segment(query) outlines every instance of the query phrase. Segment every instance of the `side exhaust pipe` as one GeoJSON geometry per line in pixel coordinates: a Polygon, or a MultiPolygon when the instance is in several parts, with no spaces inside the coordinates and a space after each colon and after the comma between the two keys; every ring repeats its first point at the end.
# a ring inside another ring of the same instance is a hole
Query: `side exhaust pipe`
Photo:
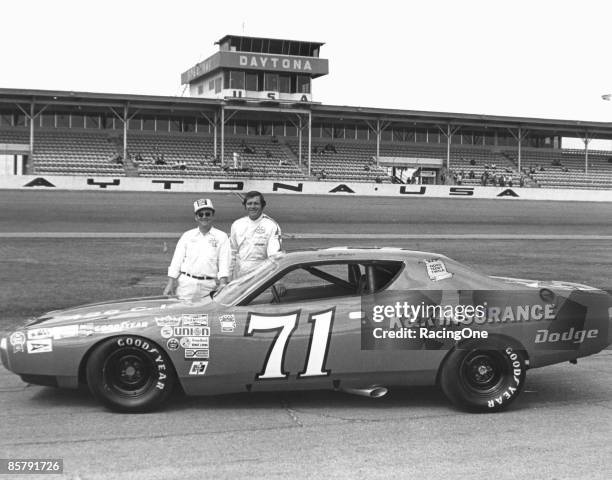
{"type": "Polygon", "coordinates": [[[371,387],[362,389],[356,388],[340,388],[340,391],[351,394],[373,398],[380,398],[384,396],[388,393],[388,389],[384,387],[378,386],[373,386],[371,387]]]}

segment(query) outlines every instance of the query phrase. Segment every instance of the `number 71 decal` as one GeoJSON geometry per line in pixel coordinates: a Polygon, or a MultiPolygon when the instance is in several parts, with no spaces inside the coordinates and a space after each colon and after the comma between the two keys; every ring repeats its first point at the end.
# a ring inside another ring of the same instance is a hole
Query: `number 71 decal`
{"type": "MultiPolygon", "coordinates": [[[[290,375],[284,368],[284,361],[289,339],[297,327],[300,310],[286,314],[278,315],[263,315],[252,313],[247,316],[245,336],[252,336],[256,332],[277,332],[268,351],[262,370],[256,376],[257,380],[286,378],[290,375]]],[[[325,370],[325,364],[329,347],[335,311],[335,306],[331,309],[309,315],[308,321],[312,326],[305,364],[303,371],[298,373],[297,378],[304,378],[330,375],[330,370],[325,370]]]]}

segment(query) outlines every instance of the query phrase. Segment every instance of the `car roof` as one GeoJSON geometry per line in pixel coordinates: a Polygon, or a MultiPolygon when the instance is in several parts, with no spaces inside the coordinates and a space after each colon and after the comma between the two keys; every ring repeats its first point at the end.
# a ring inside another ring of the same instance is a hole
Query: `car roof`
{"type": "Polygon", "coordinates": [[[411,259],[420,260],[433,258],[448,259],[445,255],[429,252],[411,250],[400,247],[362,247],[338,246],[329,248],[317,249],[308,249],[280,254],[279,258],[282,258],[292,262],[299,261],[336,260],[348,260],[352,259],[359,260],[399,260],[403,261],[411,259]]]}

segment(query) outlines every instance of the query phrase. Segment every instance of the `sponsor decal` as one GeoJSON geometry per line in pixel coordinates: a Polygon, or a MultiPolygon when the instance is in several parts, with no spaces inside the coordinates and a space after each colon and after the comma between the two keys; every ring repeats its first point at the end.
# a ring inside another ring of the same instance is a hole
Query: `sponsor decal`
{"type": "Polygon", "coordinates": [[[231,314],[219,315],[219,319],[221,327],[221,332],[226,333],[232,333],[236,326],[235,315],[231,314]]]}
{"type": "Polygon", "coordinates": [[[210,336],[210,327],[194,326],[192,327],[174,327],[174,336],[186,336],[190,337],[197,336],[210,336]]]}
{"type": "Polygon", "coordinates": [[[454,274],[447,272],[445,264],[439,259],[425,259],[424,261],[427,271],[430,280],[434,281],[438,281],[446,279],[451,278],[454,274]]]}
{"type": "Polygon", "coordinates": [[[43,353],[52,352],[52,341],[49,337],[48,339],[30,340],[26,341],[27,348],[27,352],[31,354],[34,353],[43,353]]]}
{"type": "Polygon", "coordinates": [[[155,321],[157,326],[160,327],[168,326],[172,327],[180,325],[181,317],[177,316],[172,316],[168,315],[170,316],[159,317],[155,317],[155,321]]]}
{"type": "Polygon", "coordinates": [[[184,337],[180,339],[180,343],[181,347],[186,348],[209,348],[209,337],[184,337]]]}
{"type": "MultiPolygon", "coordinates": [[[[52,338],[56,340],[67,338],[75,337],[79,335],[79,325],[69,325],[65,326],[46,328],[38,328],[32,329],[27,331],[27,338],[30,340],[36,340],[41,339],[52,338]]],[[[92,330],[93,332],[93,325],[92,330]]]]}
{"type": "Polygon", "coordinates": [[[149,353],[156,364],[158,373],[156,388],[160,390],[165,390],[165,381],[167,378],[167,374],[165,373],[168,369],[163,357],[157,348],[144,339],[136,337],[131,337],[119,337],[116,344],[120,347],[132,347],[139,348],[149,353]]]}
{"type": "Polygon", "coordinates": [[[66,326],[52,327],[52,339],[57,340],[67,338],[77,337],[79,334],[79,325],[68,325],[66,326]]]}
{"type": "Polygon", "coordinates": [[[551,332],[547,329],[537,330],[535,339],[535,343],[547,343],[568,342],[576,344],[583,343],[587,339],[596,339],[599,333],[599,329],[592,329],[588,330],[584,329],[576,329],[572,327],[568,331],[560,332],[551,332]]]}
{"type": "Polygon", "coordinates": [[[20,332],[14,332],[9,338],[9,343],[13,346],[20,345],[24,346],[26,339],[26,335],[25,337],[24,333],[19,331],[20,332]]]}
{"type": "Polygon", "coordinates": [[[182,326],[201,326],[208,327],[208,314],[185,314],[181,316],[182,320],[182,326]]]}
{"type": "Polygon", "coordinates": [[[173,327],[169,326],[165,326],[161,328],[160,333],[162,337],[163,338],[168,339],[173,336],[173,327]]]}
{"type": "Polygon", "coordinates": [[[168,350],[169,350],[173,351],[178,350],[180,344],[179,343],[178,339],[174,338],[171,338],[167,340],[167,345],[166,343],[168,350]]]}
{"type": "Polygon", "coordinates": [[[9,342],[13,347],[13,353],[24,352],[24,347],[26,340],[26,335],[22,332],[14,332],[9,338],[9,342]]]}
{"type": "Polygon", "coordinates": [[[185,349],[185,358],[186,360],[197,359],[208,359],[209,357],[209,349],[205,348],[207,349],[185,349]]]}
{"type": "Polygon", "coordinates": [[[27,333],[27,338],[31,340],[40,339],[51,338],[52,336],[52,329],[48,328],[35,328],[37,329],[28,330],[27,333]]]}
{"type": "Polygon", "coordinates": [[[206,372],[208,364],[208,361],[193,361],[190,368],[189,373],[189,375],[204,375],[206,372]]]}
{"type": "Polygon", "coordinates": [[[117,324],[106,324],[98,325],[91,323],[78,325],[80,335],[88,336],[93,334],[121,332],[125,330],[139,328],[144,328],[148,327],[148,321],[125,321],[117,324]]]}

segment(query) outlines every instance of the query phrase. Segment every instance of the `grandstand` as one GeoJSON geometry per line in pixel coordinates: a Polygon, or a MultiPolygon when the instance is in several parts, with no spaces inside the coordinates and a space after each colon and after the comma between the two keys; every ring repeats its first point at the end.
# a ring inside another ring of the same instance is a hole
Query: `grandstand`
{"type": "Polygon", "coordinates": [[[591,139],[612,139],[612,126],[608,123],[492,116],[325,105],[313,101],[312,80],[329,73],[327,60],[319,57],[322,43],[227,35],[218,41],[219,50],[182,74],[181,80],[191,92],[189,98],[35,90],[0,89],[0,158],[4,165],[0,171],[42,175],[137,176],[163,178],[236,178],[329,181],[482,185],[485,176],[489,185],[503,181],[530,187],[612,189],[612,152],[562,149],[564,136],[582,138],[587,146],[591,139]]]}

